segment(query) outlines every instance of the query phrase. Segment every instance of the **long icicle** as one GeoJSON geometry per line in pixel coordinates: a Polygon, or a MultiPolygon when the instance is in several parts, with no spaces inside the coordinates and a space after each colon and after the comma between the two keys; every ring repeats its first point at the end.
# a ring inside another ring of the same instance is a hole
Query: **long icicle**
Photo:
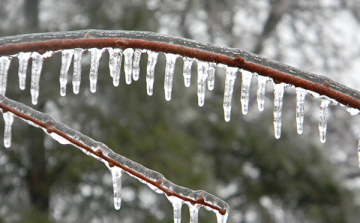
{"type": "Polygon", "coordinates": [[[183,67],[183,71],[184,83],[185,87],[190,87],[191,83],[191,69],[194,59],[195,58],[184,57],[183,60],[184,62],[183,67]]]}
{"type": "Polygon", "coordinates": [[[113,49],[114,48],[108,48],[109,58],[109,65],[110,75],[113,79],[113,84],[115,87],[119,86],[120,81],[121,65],[122,59],[122,55],[123,53],[121,49],[117,48],[113,49]]]}
{"type": "Polygon", "coordinates": [[[13,121],[14,121],[14,117],[12,113],[8,112],[4,112],[3,114],[3,118],[5,123],[4,136],[4,145],[7,149],[8,148],[11,146],[11,140],[12,136],[11,132],[13,121]]]}
{"type": "Polygon", "coordinates": [[[139,80],[140,68],[141,51],[141,49],[135,49],[133,57],[133,79],[134,81],[138,81],[139,80]]]}
{"type": "Polygon", "coordinates": [[[200,207],[200,205],[196,204],[194,205],[190,203],[188,203],[189,210],[190,214],[190,223],[198,223],[198,215],[200,207]]]}
{"type": "Polygon", "coordinates": [[[245,70],[242,70],[242,76],[241,93],[241,99],[240,99],[242,107],[242,112],[245,116],[248,112],[248,110],[249,98],[251,82],[253,75],[252,73],[245,70]]]}
{"type": "Polygon", "coordinates": [[[258,109],[259,111],[263,111],[264,110],[265,100],[265,91],[267,82],[270,80],[269,78],[264,76],[258,75],[258,79],[257,94],[257,99],[258,109]]]}
{"type": "Polygon", "coordinates": [[[282,109],[283,103],[284,89],[285,85],[282,83],[278,84],[274,84],[274,134],[276,139],[279,139],[281,136],[282,116],[282,109]]]}
{"type": "Polygon", "coordinates": [[[320,115],[319,124],[318,128],[319,128],[320,141],[321,143],[325,143],[326,141],[327,121],[328,117],[328,107],[330,103],[331,102],[327,99],[321,99],[320,106],[320,115]]]}
{"type": "Polygon", "coordinates": [[[173,206],[174,222],[175,223],[181,223],[181,212],[182,206],[184,202],[183,200],[178,198],[179,197],[173,196],[166,196],[172,205],[173,206]]]}
{"type": "Polygon", "coordinates": [[[123,170],[116,166],[112,166],[114,167],[110,167],[110,172],[111,170],[113,184],[114,196],[114,207],[116,210],[120,210],[121,206],[121,193],[122,187],[121,180],[123,172],[123,170]]]}
{"type": "Polygon", "coordinates": [[[34,105],[37,104],[38,100],[39,92],[39,85],[40,77],[44,59],[51,56],[54,53],[51,51],[47,51],[46,53],[42,54],[42,55],[36,52],[31,53],[32,61],[31,80],[31,87],[30,91],[32,99],[32,102],[34,105]]]}
{"type": "Polygon", "coordinates": [[[60,94],[61,96],[65,96],[66,94],[66,86],[68,78],[68,72],[72,59],[74,53],[74,49],[70,49],[68,50],[64,50],[63,49],[62,54],[60,74],[59,82],[60,80],[60,94]]]}
{"type": "Polygon", "coordinates": [[[215,83],[215,71],[216,63],[211,63],[209,64],[208,73],[208,80],[207,82],[208,90],[212,91],[214,89],[215,83]]]}
{"type": "Polygon", "coordinates": [[[153,93],[154,77],[155,71],[155,67],[157,62],[158,56],[158,52],[151,51],[147,51],[148,56],[147,73],[146,79],[147,89],[147,93],[150,97],[153,93]]]}
{"type": "Polygon", "coordinates": [[[304,109],[304,105],[305,97],[307,93],[307,91],[301,88],[296,88],[296,96],[297,100],[296,107],[296,114],[297,132],[298,134],[302,134],[303,132],[304,114],[305,114],[304,109]]]}
{"type": "Polygon", "coordinates": [[[128,48],[123,51],[124,56],[124,68],[125,78],[126,84],[130,85],[132,81],[132,75],[133,63],[133,59],[134,49],[130,48],[128,48]]]}
{"type": "Polygon", "coordinates": [[[7,81],[9,66],[10,68],[11,57],[7,56],[4,56],[0,57],[0,93],[1,95],[5,95],[6,90],[7,86],[7,81]]]}
{"type": "Polygon", "coordinates": [[[103,53],[104,49],[103,49],[91,48],[93,49],[89,49],[89,50],[91,54],[90,75],[89,73],[90,86],[90,90],[93,94],[94,93],[96,92],[96,88],[98,76],[98,73],[99,61],[103,53]]]}
{"type": "Polygon", "coordinates": [[[78,94],[80,90],[81,76],[81,61],[84,50],[80,48],[75,48],[74,51],[74,58],[73,75],[72,83],[73,87],[73,92],[74,94],[78,94]]]}
{"type": "Polygon", "coordinates": [[[209,63],[207,62],[202,61],[198,61],[197,64],[198,75],[197,82],[198,87],[197,91],[198,101],[198,106],[202,107],[204,105],[205,101],[206,83],[208,76],[209,63]]]}
{"type": "Polygon", "coordinates": [[[18,72],[19,80],[19,87],[22,91],[23,90],[25,89],[26,81],[26,76],[28,64],[29,59],[31,55],[31,53],[29,52],[22,52],[18,54],[19,66],[18,72]]]}
{"type": "Polygon", "coordinates": [[[231,105],[232,97],[236,75],[238,68],[228,67],[226,67],[225,87],[224,94],[223,102],[224,118],[226,122],[229,122],[231,117],[231,105]]]}
{"type": "Polygon", "coordinates": [[[173,78],[175,65],[176,60],[178,57],[178,55],[174,54],[166,53],[165,55],[166,59],[165,76],[164,85],[165,95],[165,99],[168,101],[172,100],[171,99],[171,95],[173,82],[173,78]]]}

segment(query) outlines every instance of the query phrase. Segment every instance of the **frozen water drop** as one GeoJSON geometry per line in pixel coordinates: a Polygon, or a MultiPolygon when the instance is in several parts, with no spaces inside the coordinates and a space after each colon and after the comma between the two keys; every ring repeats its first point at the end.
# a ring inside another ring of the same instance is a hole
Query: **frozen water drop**
{"type": "Polygon", "coordinates": [[[267,82],[270,80],[269,78],[264,76],[258,75],[258,80],[257,93],[257,97],[258,109],[259,111],[263,111],[264,110],[265,100],[265,91],[267,82]]]}
{"type": "Polygon", "coordinates": [[[34,105],[37,104],[38,100],[39,92],[39,85],[40,77],[44,59],[51,56],[53,52],[49,51],[45,52],[47,53],[42,54],[42,55],[37,52],[33,52],[31,55],[32,61],[31,80],[31,87],[30,91],[32,99],[32,102],[34,105]]]}
{"type": "Polygon", "coordinates": [[[183,200],[175,196],[166,196],[171,203],[173,207],[174,219],[174,223],[181,223],[181,212],[182,206],[184,202],[183,200]]]}
{"type": "Polygon", "coordinates": [[[284,89],[285,85],[281,83],[279,84],[274,84],[274,130],[275,138],[278,139],[281,137],[282,116],[282,109],[283,103],[284,89]]]}
{"type": "Polygon", "coordinates": [[[18,77],[19,75],[19,87],[22,91],[23,90],[25,89],[26,79],[26,75],[28,64],[29,59],[31,55],[31,53],[29,52],[23,53],[25,52],[20,52],[18,56],[19,64],[18,77]]]}
{"type": "Polygon", "coordinates": [[[307,91],[301,88],[296,88],[296,97],[297,101],[296,106],[296,114],[297,132],[298,134],[302,134],[303,132],[304,112],[304,105],[305,97],[307,93],[307,91]]]}
{"type": "Polygon", "coordinates": [[[114,206],[116,210],[120,210],[121,204],[121,189],[122,191],[121,179],[123,172],[124,171],[120,168],[116,166],[114,166],[110,168],[110,169],[112,176],[113,185],[114,195],[114,206]]]}
{"type": "Polygon", "coordinates": [[[164,85],[165,95],[165,99],[168,101],[172,100],[171,99],[171,95],[173,82],[173,78],[175,65],[176,60],[178,57],[178,55],[169,53],[166,53],[165,55],[166,59],[165,76],[164,85]]]}
{"type": "Polygon", "coordinates": [[[140,65],[141,53],[141,49],[135,49],[133,57],[133,79],[134,81],[138,81],[140,72],[140,65]]]}
{"type": "Polygon", "coordinates": [[[147,52],[148,56],[147,71],[146,81],[147,87],[147,93],[150,97],[153,93],[154,77],[155,67],[157,62],[158,56],[158,52],[149,51],[147,52]]]}
{"type": "Polygon", "coordinates": [[[96,86],[98,77],[98,73],[99,61],[101,57],[104,50],[105,49],[90,48],[92,49],[89,49],[91,56],[90,72],[89,76],[90,84],[90,91],[93,93],[97,92],[96,91],[96,86]]]}
{"type": "Polygon", "coordinates": [[[204,105],[205,101],[206,83],[208,76],[209,63],[207,62],[202,61],[198,61],[197,64],[198,75],[197,82],[198,87],[197,91],[198,101],[198,106],[202,107],[204,105]]]}
{"type": "Polygon", "coordinates": [[[215,69],[216,65],[215,63],[211,63],[209,64],[208,73],[208,78],[207,82],[208,90],[212,91],[214,89],[215,81],[215,69]]]}
{"type": "Polygon", "coordinates": [[[12,57],[6,56],[1,56],[0,59],[0,93],[1,95],[5,95],[7,85],[8,71],[10,66],[11,58],[12,57]]]}
{"type": "Polygon", "coordinates": [[[319,127],[320,141],[321,143],[325,143],[326,141],[327,122],[328,116],[328,107],[330,103],[331,102],[327,99],[321,99],[320,106],[320,115],[319,124],[318,129],[319,127]]]}
{"type": "Polygon", "coordinates": [[[228,218],[228,211],[227,213],[223,215],[217,211],[215,211],[217,219],[217,223],[226,223],[228,218]]]}
{"type": "Polygon", "coordinates": [[[133,59],[134,49],[130,48],[126,48],[128,49],[125,49],[123,53],[124,53],[124,65],[125,79],[127,85],[131,84],[132,80],[133,59]]]}
{"type": "Polygon", "coordinates": [[[114,48],[108,48],[109,56],[109,65],[110,75],[113,79],[113,84],[115,87],[119,86],[121,69],[122,55],[123,53],[121,49],[117,48],[113,49],[114,48]]]}
{"type": "Polygon", "coordinates": [[[226,122],[229,122],[231,117],[231,103],[234,86],[235,81],[236,77],[236,74],[238,70],[238,68],[228,67],[226,67],[225,87],[224,93],[223,104],[224,114],[224,118],[226,122]]]}
{"type": "Polygon", "coordinates": [[[193,205],[190,203],[187,205],[189,206],[190,218],[190,223],[198,223],[198,212],[199,214],[200,205],[198,204],[193,205]]]}
{"type": "Polygon", "coordinates": [[[80,89],[81,75],[81,61],[82,55],[84,51],[83,49],[79,48],[75,48],[74,51],[74,59],[73,76],[72,84],[73,86],[73,90],[74,94],[78,94],[80,89]]]}
{"type": "Polygon", "coordinates": [[[194,58],[184,57],[183,60],[184,62],[183,67],[183,71],[184,83],[185,87],[190,87],[191,83],[191,70],[192,64],[194,60],[194,58]]]}
{"type": "Polygon", "coordinates": [[[241,93],[241,99],[240,99],[242,107],[242,112],[245,116],[248,112],[249,97],[251,82],[253,74],[252,73],[245,70],[243,70],[241,71],[242,75],[241,93]]]}
{"type": "Polygon", "coordinates": [[[14,118],[13,114],[9,112],[5,112],[4,114],[3,112],[4,123],[5,121],[4,139],[4,145],[7,149],[8,148],[11,146],[11,137],[12,139],[11,132],[12,126],[14,118]]]}
{"type": "Polygon", "coordinates": [[[60,79],[59,77],[60,85],[60,94],[61,96],[65,96],[66,94],[66,87],[68,76],[68,72],[71,62],[74,53],[74,49],[70,49],[66,50],[63,50],[62,53],[62,58],[60,74],[60,79]]]}

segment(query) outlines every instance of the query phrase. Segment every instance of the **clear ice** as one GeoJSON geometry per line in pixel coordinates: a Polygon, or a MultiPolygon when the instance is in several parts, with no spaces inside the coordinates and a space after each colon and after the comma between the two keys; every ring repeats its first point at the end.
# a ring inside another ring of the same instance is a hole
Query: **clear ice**
{"type": "Polygon", "coordinates": [[[274,84],[274,126],[274,130],[275,138],[278,139],[281,137],[282,115],[283,98],[284,94],[284,89],[285,85],[281,83],[279,84],[274,84]]]}
{"type": "Polygon", "coordinates": [[[120,168],[116,166],[114,166],[110,168],[110,169],[112,176],[113,185],[114,195],[114,207],[116,210],[120,210],[121,206],[121,192],[122,188],[121,179],[123,172],[124,171],[120,168]]]}
{"type": "Polygon", "coordinates": [[[184,202],[183,200],[175,196],[166,196],[171,203],[172,203],[174,216],[174,223],[181,223],[181,212],[182,206],[184,202]]]}
{"type": "Polygon", "coordinates": [[[132,75],[133,63],[133,59],[134,49],[130,48],[128,48],[123,51],[124,56],[124,65],[125,79],[127,85],[131,84],[132,80],[132,75]]]}
{"type": "Polygon", "coordinates": [[[358,163],[360,169],[360,140],[359,138],[357,151],[358,155],[358,163]]]}
{"type": "Polygon", "coordinates": [[[194,60],[194,58],[184,57],[183,60],[184,62],[183,67],[183,71],[184,83],[185,87],[190,87],[191,83],[191,70],[192,64],[194,60]]]}
{"type": "Polygon", "coordinates": [[[231,103],[234,86],[235,81],[236,77],[236,74],[238,70],[238,68],[228,67],[226,67],[225,87],[224,93],[223,104],[224,114],[224,118],[226,122],[229,122],[231,117],[231,103]]]}
{"type": "Polygon", "coordinates": [[[82,55],[84,51],[83,49],[79,48],[75,48],[74,51],[74,62],[73,73],[73,77],[72,81],[73,89],[74,94],[78,94],[80,89],[81,75],[81,61],[82,55]]]}
{"type": "Polygon", "coordinates": [[[207,62],[202,61],[198,61],[197,64],[198,75],[197,82],[198,87],[197,91],[198,101],[198,106],[202,107],[204,105],[205,101],[206,83],[208,76],[209,63],[207,62]]]}
{"type": "Polygon", "coordinates": [[[113,79],[113,84],[115,87],[119,86],[120,80],[121,66],[122,60],[122,56],[123,52],[121,49],[117,48],[113,49],[114,48],[108,48],[109,58],[109,65],[110,75],[113,79]]]}
{"type": "Polygon", "coordinates": [[[245,70],[243,70],[241,71],[242,75],[241,94],[241,99],[240,99],[242,107],[242,112],[245,116],[248,112],[248,110],[249,98],[251,82],[253,74],[252,73],[245,70]]]}
{"type": "Polygon", "coordinates": [[[164,85],[165,95],[165,99],[168,101],[172,100],[171,99],[171,95],[173,82],[173,78],[175,65],[176,60],[178,57],[178,55],[169,53],[166,53],[165,55],[166,59],[165,76],[164,85]]]}
{"type": "Polygon", "coordinates": [[[319,128],[320,141],[321,143],[325,143],[326,141],[326,135],[327,125],[328,111],[328,107],[330,103],[331,102],[327,99],[321,99],[320,106],[320,115],[319,124],[318,128],[319,128]]]}
{"type": "Polygon", "coordinates": [[[37,52],[33,52],[31,55],[32,59],[31,81],[31,87],[30,91],[32,99],[32,102],[34,105],[37,104],[38,100],[39,92],[39,85],[40,77],[44,59],[51,56],[52,55],[52,51],[47,51],[46,53],[42,54],[42,55],[37,52]]]}
{"type": "Polygon", "coordinates": [[[89,76],[90,84],[90,91],[93,93],[97,92],[96,91],[96,86],[98,77],[98,73],[99,61],[101,57],[104,50],[105,49],[92,48],[90,49],[89,49],[91,56],[90,72],[89,76]]]}
{"type": "Polygon", "coordinates": [[[28,64],[29,59],[31,55],[31,53],[29,52],[23,53],[25,52],[20,52],[17,57],[18,57],[19,63],[18,75],[19,77],[19,87],[22,91],[23,90],[25,89],[26,81],[26,76],[28,64]]]}
{"type": "Polygon", "coordinates": [[[153,93],[154,77],[155,67],[157,62],[158,56],[158,52],[151,51],[147,51],[148,56],[147,71],[146,81],[147,89],[147,93],[150,97],[153,93]]]}
{"type": "Polygon", "coordinates": [[[14,119],[14,118],[13,114],[9,112],[5,112],[4,114],[3,112],[3,118],[5,123],[4,138],[4,145],[7,149],[8,148],[11,146],[11,137],[12,139],[11,132],[12,126],[14,119]]]}
{"type": "Polygon", "coordinates": [[[74,49],[70,49],[66,50],[63,50],[62,53],[62,59],[60,73],[60,79],[59,77],[60,84],[60,94],[61,96],[65,96],[66,94],[66,86],[68,78],[68,72],[72,59],[74,53],[74,49]]]}
{"type": "Polygon", "coordinates": [[[188,203],[190,215],[190,223],[198,223],[198,216],[199,210],[201,206],[198,204],[194,204],[194,205],[190,203],[188,203]]]}
{"type": "Polygon", "coordinates": [[[257,93],[257,97],[258,109],[259,111],[263,111],[264,110],[265,100],[265,91],[267,82],[270,80],[269,78],[264,76],[258,75],[258,80],[257,93]]]}
{"type": "Polygon", "coordinates": [[[141,49],[135,49],[133,57],[133,79],[134,81],[138,81],[139,80],[140,68],[141,51],[141,49]]]}
{"type": "Polygon", "coordinates": [[[211,63],[209,64],[208,73],[208,80],[207,82],[208,90],[212,91],[214,89],[215,81],[215,71],[216,63],[211,63]]]}
{"type": "Polygon", "coordinates": [[[5,95],[7,84],[8,71],[10,66],[11,58],[8,56],[1,56],[0,59],[0,93],[1,95],[5,95]]]}
{"type": "Polygon", "coordinates": [[[297,132],[298,134],[302,134],[303,132],[304,114],[304,105],[305,97],[307,93],[307,91],[301,88],[296,88],[296,97],[297,101],[296,106],[296,114],[297,132]]]}
{"type": "Polygon", "coordinates": [[[224,215],[223,215],[217,211],[214,213],[216,213],[217,221],[217,223],[226,223],[228,218],[228,212],[224,215]]]}

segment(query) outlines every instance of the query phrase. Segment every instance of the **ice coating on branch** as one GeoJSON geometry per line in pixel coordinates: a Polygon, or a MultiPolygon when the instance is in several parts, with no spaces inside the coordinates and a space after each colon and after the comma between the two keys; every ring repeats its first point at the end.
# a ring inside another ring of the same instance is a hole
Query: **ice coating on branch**
{"type": "Polygon", "coordinates": [[[190,216],[190,223],[198,223],[198,215],[200,207],[200,205],[198,204],[194,204],[194,205],[190,203],[187,203],[189,208],[190,216]]]}
{"type": "Polygon", "coordinates": [[[32,99],[32,102],[34,105],[37,104],[38,100],[39,92],[39,85],[40,77],[44,59],[51,56],[53,52],[51,51],[47,51],[46,53],[42,54],[42,55],[37,52],[33,52],[31,55],[32,59],[31,81],[31,87],[30,91],[32,99]]]}
{"type": "Polygon", "coordinates": [[[114,195],[114,207],[116,210],[120,210],[121,206],[121,192],[122,188],[121,179],[123,172],[124,171],[120,168],[116,166],[114,166],[110,168],[110,169],[112,176],[113,185],[114,195]]]}
{"type": "Polygon", "coordinates": [[[263,111],[264,110],[265,98],[265,91],[267,82],[270,80],[269,78],[264,76],[258,75],[258,79],[257,94],[257,99],[258,109],[259,111],[263,111]]]}
{"type": "Polygon", "coordinates": [[[225,87],[224,93],[223,104],[224,114],[224,118],[226,122],[229,122],[231,117],[231,103],[234,86],[235,81],[236,77],[236,74],[238,70],[238,68],[230,67],[226,67],[225,87]]]}
{"type": "Polygon", "coordinates": [[[93,93],[97,92],[96,91],[96,86],[98,77],[98,73],[99,61],[104,51],[104,49],[90,48],[92,49],[89,49],[91,56],[90,72],[89,76],[90,84],[90,91],[93,93]]]}
{"type": "Polygon", "coordinates": [[[26,75],[28,64],[29,59],[31,55],[31,53],[29,52],[23,53],[25,52],[20,52],[17,57],[18,57],[19,63],[18,75],[19,77],[19,87],[22,91],[23,90],[25,89],[26,81],[26,75]]]}
{"type": "Polygon", "coordinates": [[[1,95],[5,95],[7,84],[8,71],[10,66],[11,58],[8,56],[1,56],[0,59],[0,93],[1,95]]]}
{"type": "Polygon", "coordinates": [[[70,49],[66,50],[63,50],[62,53],[60,76],[59,80],[60,82],[60,94],[61,96],[65,96],[66,94],[66,86],[68,78],[68,72],[71,62],[74,53],[74,49],[70,49]]]}
{"type": "Polygon", "coordinates": [[[176,60],[178,57],[178,55],[169,53],[165,53],[166,60],[165,75],[164,85],[165,95],[165,99],[168,101],[172,100],[171,99],[171,95],[173,82],[173,78],[175,65],[176,60]]]}
{"type": "Polygon", "coordinates": [[[191,70],[192,64],[194,60],[194,58],[184,57],[183,60],[184,62],[183,67],[183,71],[184,83],[185,87],[190,87],[191,83],[191,70]]]}
{"type": "Polygon", "coordinates": [[[296,106],[296,114],[297,132],[298,134],[302,134],[303,133],[303,129],[304,115],[305,114],[304,109],[304,105],[305,97],[307,93],[307,91],[301,88],[296,88],[296,97],[297,101],[296,106]]]}
{"type": "Polygon", "coordinates": [[[4,145],[7,149],[8,148],[11,146],[11,139],[12,137],[11,132],[12,126],[14,119],[13,114],[9,112],[4,112],[3,114],[3,118],[5,123],[4,136],[4,145]]]}
{"type": "Polygon", "coordinates": [[[175,196],[167,196],[166,194],[166,196],[172,205],[173,206],[174,222],[175,223],[181,223],[181,212],[182,206],[184,202],[183,200],[175,196]]]}
{"type": "Polygon", "coordinates": [[[215,71],[216,63],[211,63],[209,64],[208,73],[208,80],[207,82],[208,90],[212,91],[214,89],[215,81],[215,71]]]}
{"type": "Polygon", "coordinates": [[[72,81],[73,89],[74,94],[78,94],[80,89],[81,75],[81,61],[82,55],[84,51],[83,49],[79,48],[75,48],[74,51],[74,62],[73,73],[73,77],[72,81]]]}
{"type": "Polygon", "coordinates": [[[282,116],[282,110],[283,102],[284,90],[285,84],[281,83],[279,84],[274,84],[274,127],[274,134],[276,139],[279,139],[281,136],[282,116]]]}
{"type": "Polygon", "coordinates": [[[128,48],[123,51],[124,56],[124,65],[125,79],[127,85],[131,84],[132,80],[132,75],[133,63],[133,59],[134,49],[130,48],[128,48]]]}
{"type": "Polygon", "coordinates": [[[138,81],[139,80],[140,68],[141,49],[135,49],[133,57],[133,79],[134,81],[138,81]]]}
{"type": "Polygon", "coordinates": [[[253,74],[252,73],[245,70],[243,70],[241,71],[242,75],[241,94],[241,99],[240,99],[242,107],[242,112],[245,116],[248,112],[248,110],[249,98],[251,82],[253,74]]]}
{"type": "Polygon", "coordinates": [[[155,67],[157,62],[158,56],[158,52],[151,51],[147,51],[148,56],[147,71],[146,81],[147,87],[147,93],[150,97],[153,93],[154,77],[155,67]]]}
{"type": "Polygon", "coordinates": [[[109,58],[109,65],[110,75],[113,79],[113,84],[115,87],[119,86],[120,80],[121,66],[122,60],[122,56],[123,52],[121,49],[117,48],[113,49],[114,48],[108,48],[109,58]]]}
{"type": "Polygon", "coordinates": [[[327,121],[328,115],[328,107],[330,103],[331,102],[327,99],[323,98],[320,103],[320,115],[319,124],[318,128],[319,128],[320,141],[321,143],[325,143],[326,141],[327,121]]]}
{"type": "Polygon", "coordinates": [[[198,101],[198,106],[202,107],[204,105],[205,101],[206,83],[208,76],[209,63],[207,62],[202,61],[198,61],[197,64],[198,75],[197,82],[198,87],[197,91],[198,101]]]}

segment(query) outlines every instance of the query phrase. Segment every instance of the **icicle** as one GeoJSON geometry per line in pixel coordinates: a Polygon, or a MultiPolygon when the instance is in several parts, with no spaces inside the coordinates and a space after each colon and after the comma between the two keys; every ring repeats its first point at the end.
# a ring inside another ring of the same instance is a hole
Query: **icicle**
{"type": "Polygon", "coordinates": [[[10,66],[11,58],[8,56],[3,56],[1,57],[0,58],[0,93],[1,95],[5,95],[7,85],[7,81],[9,66],[10,66]]]}
{"type": "Polygon", "coordinates": [[[14,118],[12,113],[8,112],[4,112],[6,113],[3,113],[4,122],[5,122],[4,139],[4,145],[7,149],[8,148],[11,146],[11,130],[14,118]]]}
{"type": "Polygon", "coordinates": [[[241,98],[242,112],[245,116],[248,112],[249,96],[250,91],[250,87],[253,74],[252,73],[245,70],[243,70],[241,71],[242,75],[241,93],[241,98]]]}
{"type": "Polygon", "coordinates": [[[147,52],[148,56],[147,71],[146,81],[147,85],[147,93],[150,97],[153,93],[154,75],[155,67],[155,66],[157,62],[158,56],[158,52],[149,51],[147,52]]]}
{"type": "Polygon", "coordinates": [[[257,95],[258,110],[261,111],[265,110],[264,109],[265,99],[265,92],[266,84],[269,80],[269,78],[264,76],[260,76],[259,74],[258,78],[257,95]]]}
{"type": "Polygon", "coordinates": [[[194,60],[194,58],[184,57],[183,60],[184,61],[183,70],[184,83],[185,87],[190,87],[191,83],[191,67],[194,60]]]}
{"type": "Polygon", "coordinates": [[[231,105],[232,95],[234,87],[235,80],[236,78],[236,74],[238,70],[237,68],[230,67],[226,67],[225,87],[224,94],[223,104],[224,114],[224,118],[226,122],[229,122],[231,117],[231,105]]]}
{"type": "Polygon", "coordinates": [[[215,68],[216,64],[215,63],[211,63],[209,64],[208,73],[208,80],[207,82],[208,90],[212,91],[214,89],[215,79],[215,68]]]}
{"type": "Polygon", "coordinates": [[[173,78],[175,65],[176,60],[178,57],[178,55],[169,53],[167,53],[165,54],[166,58],[166,62],[165,75],[164,85],[165,95],[165,99],[168,101],[172,100],[171,99],[171,95],[173,82],[173,78]]]}
{"type": "Polygon", "coordinates": [[[296,96],[297,100],[296,109],[296,114],[297,132],[298,134],[302,134],[303,132],[304,113],[304,103],[305,97],[307,93],[307,91],[301,88],[296,88],[296,96]]]}
{"type": "Polygon", "coordinates": [[[26,75],[28,64],[29,59],[31,55],[31,53],[29,52],[23,53],[25,52],[20,52],[18,56],[19,64],[18,77],[19,75],[19,87],[22,91],[23,90],[25,89],[26,81],[26,75]]]}
{"type": "Polygon", "coordinates": [[[109,65],[110,75],[113,79],[113,84],[115,87],[119,86],[121,69],[122,56],[123,52],[121,49],[117,48],[113,49],[114,48],[108,48],[109,56],[109,65]]]}
{"type": "Polygon", "coordinates": [[[281,137],[281,128],[282,122],[281,118],[282,114],[282,110],[284,91],[284,84],[280,83],[281,84],[274,84],[274,130],[275,138],[278,139],[281,137]]]}
{"type": "Polygon", "coordinates": [[[188,203],[190,215],[190,223],[198,223],[198,215],[200,207],[200,205],[198,204],[193,205],[190,203],[188,203]]]}
{"type": "Polygon", "coordinates": [[[75,50],[74,48],[74,62],[73,79],[72,81],[73,89],[74,94],[78,94],[80,89],[81,75],[81,61],[82,55],[84,51],[84,50],[80,48],[76,48],[75,50]]]}
{"type": "Polygon", "coordinates": [[[71,62],[74,53],[74,49],[70,49],[68,50],[63,50],[62,53],[62,61],[60,73],[60,94],[61,96],[65,96],[66,94],[66,87],[68,76],[68,72],[71,62]]]}
{"type": "Polygon", "coordinates": [[[122,188],[121,183],[121,179],[123,172],[124,171],[120,168],[116,166],[110,168],[112,176],[113,185],[114,195],[114,206],[116,210],[120,210],[121,204],[121,192],[122,188]]]}
{"type": "Polygon", "coordinates": [[[183,200],[175,196],[166,196],[170,202],[171,202],[173,206],[174,218],[174,223],[181,223],[181,209],[184,202],[183,200]]]}
{"type": "Polygon", "coordinates": [[[216,213],[217,221],[217,223],[226,223],[227,221],[228,216],[228,212],[224,215],[220,214],[217,210],[215,213],[216,213]]]}
{"type": "Polygon", "coordinates": [[[97,82],[98,74],[99,61],[101,57],[104,50],[105,49],[101,49],[94,48],[90,49],[89,49],[91,56],[90,75],[89,73],[90,85],[90,91],[93,93],[97,92],[96,91],[96,86],[97,82]]]}
{"type": "Polygon", "coordinates": [[[132,80],[132,76],[133,58],[134,50],[132,48],[128,48],[126,49],[125,49],[123,53],[124,53],[124,63],[125,79],[127,85],[131,84],[132,80]]]}
{"type": "Polygon", "coordinates": [[[31,53],[32,61],[31,81],[31,87],[30,91],[32,98],[32,102],[34,105],[37,104],[38,100],[39,92],[39,85],[40,77],[44,59],[51,56],[52,55],[52,51],[48,51],[42,55],[36,52],[31,53]]]}
{"type": "Polygon", "coordinates": [[[318,129],[319,127],[320,141],[321,143],[325,143],[326,141],[326,134],[327,126],[328,110],[328,106],[330,103],[330,101],[326,99],[321,99],[320,106],[320,119],[318,129]]]}
{"type": "Polygon", "coordinates": [[[197,63],[198,77],[197,81],[198,87],[197,91],[198,101],[198,106],[202,107],[203,106],[205,101],[205,97],[206,83],[208,76],[209,63],[208,62],[198,61],[197,63]]]}
{"type": "Polygon", "coordinates": [[[140,69],[140,63],[141,53],[141,49],[135,49],[133,57],[133,68],[132,66],[133,72],[133,80],[136,81],[139,79],[140,69]]]}

